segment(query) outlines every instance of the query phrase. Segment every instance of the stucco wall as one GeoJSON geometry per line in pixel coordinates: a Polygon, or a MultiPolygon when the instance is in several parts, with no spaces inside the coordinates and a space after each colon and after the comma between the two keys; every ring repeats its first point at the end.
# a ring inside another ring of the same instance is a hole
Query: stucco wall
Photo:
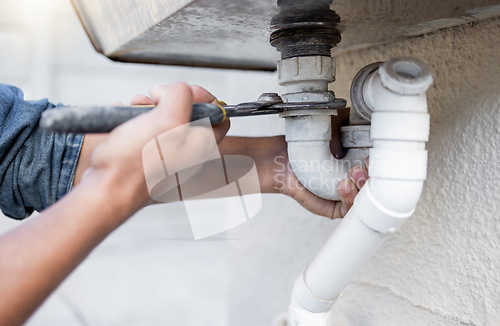
{"type": "MultiPolygon", "coordinates": [[[[368,63],[402,55],[417,57],[428,63],[434,74],[435,83],[428,93],[431,127],[428,176],[423,195],[415,214],[396,235],[389,239],[344,292],[337,305],[338,310],[346,314],[353,325],[500,325],[500,197],[498,192],[500,156],[500,19],[494,19],[474,24],[441,31],[421,37],[343,55],[337,59],[337,82],[332,86],[338,96],[348,98],[350,82],[358,70],[368,63]]],[[[246,246],[240,241],[234,245],[234,259],[237,263],[234,272],[232,291],[234,302],[231,311],[231,325],[264,325],[269,323],[279,310],[285,311],[293,280],[312,257],[317,249],[331,232],[336,222],[327,223],[288,204],[288,199],[273,198],[274,208],[266,211],[267,216],[239,231],[239,236],[248,242],[246,246]]]]}
{"type": "Polygon", "coordinates": [[[380,60],[397,55],[411,55],[426,61],[434,72],[435,84],[428,93],[431,127],[428,176],[423,195],[415,215],[393,238],[389,240],[346,292],[340,307],[364,320],[380,325],[424,324],[469,325],[500,325],[500,196],[498,192],[499,183],[500,151],[500,20],[496,19],[443,31],[417,39],[344,56],[338,59],[340,83],[366,62],[380,60]],[[362,310],[355,307],[363,303],[362,310]],[[387,301],[395,304],[389,308],[387,301]]]}

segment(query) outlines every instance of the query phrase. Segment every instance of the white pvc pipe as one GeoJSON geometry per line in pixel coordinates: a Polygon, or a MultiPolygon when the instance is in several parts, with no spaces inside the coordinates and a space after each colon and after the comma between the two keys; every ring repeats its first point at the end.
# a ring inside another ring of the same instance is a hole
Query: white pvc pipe
{"type": "Polygon", "coordinates": [[[426,175],[427,155],[425,144],[429,135],[429,118],[425,92],[432,82],[430,72],[422,62],[412,59],[401,58],[390,60],[366,79],[364,93],[365,102],[373,112],[372,117],[371,137],[374,143],[370,153],[370,178],[357,196],[353,207],[309,266],[295,284],[289,312],[289,325],[310,326],[329,325],[325,316],[346,285],[359,269],[372,255],[390,233],[395,232],[414,211],[420,196],[426,175]],[[323,318],[324,322],[317,322],[318,318],[323,318]]]}
{"type": "Polygon", "coordinates": [[[356,211],[351,209],[340,224],[308,267],[295,283],[293,296],[305,309],[311,312],[319,313],[328,311],[336,300],[347,283],[352,277],[354,272],[358,271],[362,264],[371,257],[386,237],[384,233],[375,232],[361,221],[360,217],[356,211]]]}

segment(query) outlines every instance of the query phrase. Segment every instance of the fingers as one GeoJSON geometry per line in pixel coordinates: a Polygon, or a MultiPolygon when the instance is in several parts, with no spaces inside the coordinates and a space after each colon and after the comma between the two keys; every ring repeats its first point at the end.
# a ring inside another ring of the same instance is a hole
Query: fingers
{"type": "MultiPolygon", "coordinates": [[[[195,85],[190,85],[193,95],[193,101],[200,103],[217,103],[217,98],[201,86],[195,85]]],[[[227,119],[221,123],[212,127],[218,144],[221,142],[227,133],[230,127],[230,123],[229,119],[227,119]]]]}
{"type": "MultiPolygon", "coordinates": [[[[367,169],[363,167],[358,165],[353,167],[349,170],[349,178],[341,181],[338,186],[338,192],[341,199],[342,203],[339,208],[339,213],[343,218],[352,206],[355,198],[359,191],[367,181],[369,177],[367,169]]],[[[365,161],[365,164],[368,168],[369,159],[368,157],[365,161]]]]}
{"type": "Polygon", "coordinates": [[[309,211],[315,214],[326,217],[332,219],[343,218],[351,206],[347,207],[343,202],[339,201],[334,201],[328,200],[318,197],[304,188],[302,188],[294,192],[291,197],[297,201],[301,205],[309,211]]]}
{"type": "Polygon", "coordinates": [[[230,121],[231,120],[227,119],[222,122],[212,127],[217,143],[218,144],[222,141],[229,130],[230,126],[230,121]]]}
{"type": "Polygon", "coordinates": [[[339,196],[341,197],[341,201],[348,207],[350,208],[354,202],[355,196],[357,195],[358,191],[358,190],[354,185],[349,179],[344,179],[339,182],[338,189],[339,196]]]}
{"type": "Polygon", "coordinates": [[[197,85],[190,85],[193,96],[193,100],[194,102],[203,103],[209,103],[216,102],[217,100],[215,96],[202,87],[197,85]]]}
{"type": "Polygon", "coordinates": [[[298,180],[294,174],[291,172],[274,176],[279,178],[279,185],[276,189],[280,192],[291,197],[307,210],[315,214],[332,219],[340,218],[342,217],[340,208],[342,203],[339,201],[333,201],[324,199],[317,196],[306,189],[298,180]]]}
{"type": "Polygon", "coordinates": [[[138,94],[137,94],[131,99],[130,104],[133,105],[153,105],[154,103],[154,101],[149,97],[144,95],[138,94]]]}
{"type": "MultiPolygon", "coordinates": [[[[190,85],[191,90],[193,98],[193,102],[202,103],[209,103],[217,101],[216,97],[202,87],[197,85],[190,85]]],[[[154,101],[149,97],[141,94],[137,94],[131,99],[130,104],[133,105],[153,105],[154,101]]],[[[123,105],[122,103],[118,102],[112,102],[118,105],[123,105]]]]}
{"type": "Polygon", "coordinates": [[[368,179],[368,170],[363,167],[358,165],[353,167],[349,170],[349,179],[355,187],[359,190],[365,184],[368,179]]]}
{"type": "Polygon", "coordinates": [[[331,201],[318,197],[303,187],[299,187],[295,189],[290,189],[291,191],[290,196],[306,209],[311,212],[318,215],[333,219],[341,217],[340,212],[336,209],[336,205],[341,203],[337,202],[331,201]]]}
{"type": "MultiPolygon", "coordinates": [[[[132,153],[135,149],[139,154],[147,142],[168,130],[185,124],[190,121],[192,106],[192,97],[191,90],[186,84],[175,84],[168,86],[156,86],[151,89],[152,102],[157,103],[157,108],[136,117],[114,129],[109,135],[109,137],[105,142],[113,143],[113,146],[100,146],[102,154],[102,156],[115,157],[122,157],[132,153]],[[124,152],[124,148],[130,149],[124,152]]],[[[93,156],[98,157],[98,155],[93,156]]]]}
{"type": "Polygon", "coordinates": [[[350,178],[339,181],[338,190],[337,188],[341,201],[333,201],[324,199],[316,196],[301,185],[293,174],[289,175],[287,180],[283,180],[283,183],[286,184],[286,190],[282,192],[290,196],[305,208],[315,214],[334,219],[344,217],[352,206],[355,198],[359,191],[359,190],[354,183],[355,182],[361,185],[365,182],[360,180],[365,176],[365,170],[360,172],[357,167],[353,172],[354,182],[350,178]]]}
{"type": "MultiPolygon", "coordinates": [[[[217,102],[217,98],[201,86],[194,85],[190,85],[189,88],[191,89],[192,97],[192,102],[204,103],[208,103],[217,102]]],[[[230,123],[229,119],[213,127],[214,134],[218,143],[220,143],[223,139],[227,133],[230,127],[230,123]]],[[[130,104],[133,105],[155,105],[155,100],[145,95],[137,94],[131,99],[130,104]]],[[[124,105],[120,103],[119,105],[124,105]]]]}
{"type": "Polygon", "coordinates": [[[193,96],[191,89],[187,84],[181,83],[176,83],[168,86],[155,86],[151,88],[150,93],[152,99],[155,105],[156,103],[156,109],[149,111],[158,118],[157,122],[162,125],[170,128],[176,126],[189,123],[191,119],[193,96]]]}
{"type": "Polygon", "coordinates": [[[352,206],[355,198],[358,193],[358,190],[354,184],[350,179],[341,180],[338,186],[338,192],[341,199],[341,203],[339,203],[339,213],[340,217],[344,217],[352,206]]]}

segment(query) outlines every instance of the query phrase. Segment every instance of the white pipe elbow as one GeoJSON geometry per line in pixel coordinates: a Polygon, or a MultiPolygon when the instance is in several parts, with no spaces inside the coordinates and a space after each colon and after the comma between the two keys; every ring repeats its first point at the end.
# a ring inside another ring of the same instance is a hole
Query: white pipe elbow
{"type": "Polygon", "coordinates": [[[406,218],[412,215],[420,197],[427,170],[427,153],[425,146],[429,136],[430,117],[427,111],[427,102],[425,92],[432,83],[433,79],[425,64],[417,60],[409,58],[395,58],[389,60],[367,79],[363,91],[364,98],[367,105],[373,112],[371,118],[372,124],[370,137],[373,141],[373,147],[370,151],[370,158],[369,181],[357,197],[354,208],[363,222],[376,231],[384,233],[393,232],[403,223],[406,218]]]}
{"type": "Polygon", "coordinates": [[[307,116],[292,116],[286,117],[286,140],[288,144],[288,153],[290,165],[299,182],[307,189],[321,198],[332,200],[340,200],[337,188],[339,181],[347,177],[349,169],[349,161],[335,159],[331,153],[330,149],[331,131],[331,115],[309,115],[307,116]]]}

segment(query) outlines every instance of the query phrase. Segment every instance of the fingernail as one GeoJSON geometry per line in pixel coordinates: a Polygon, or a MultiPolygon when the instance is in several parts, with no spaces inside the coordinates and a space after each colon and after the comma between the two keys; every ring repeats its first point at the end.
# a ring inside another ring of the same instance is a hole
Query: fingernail
{"type": "Polygon", "coordinates": [[[348,179],[345,179],[341,181],[341,188],[344,192],[349,193],[351,190],[351,184],[348,179]]]}
{"type": "Polygon", "coordinates": [[[338,191],[339,190],[343,190],[344,188],[345,183],[346,179],[341,179],[337,186],[338,191]]]}
{"type": "Polygon", "coordinates": [[[366,172],[366,170],[365,170],[361,167],[360,166],[357,172],[356,170],[356,178],[359,179],[366,179],[368,176],[366,172]]]}
{"type": "Polygon", "coordinates": [[[342,217],[346,217],[345,216],[349,210],[350,208],[350,206],[347,206],[347,205],[343,203],[341,207],[341,208],[340,212],[342,217]]]}
{"type": "Polygon", "coordinates": [[[356,166],[354,166],[350,172],[350,176],[355,179],[359,179],[360,177],[364,177],[362,167],[358,165],[356,166]]]}
{"type": "Polygon", "coordinates": [[[357,188],[359,189],[363,187],[367,180],[367,178],[362,178],[358,180],[358,183],[357,188]]]}

